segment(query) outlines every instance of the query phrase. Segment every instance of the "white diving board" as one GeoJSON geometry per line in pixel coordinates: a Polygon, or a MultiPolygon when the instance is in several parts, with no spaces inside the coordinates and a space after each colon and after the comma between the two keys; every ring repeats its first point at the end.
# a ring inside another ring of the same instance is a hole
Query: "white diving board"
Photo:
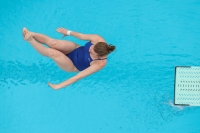
{"type": "Polygon", "coordinates": [[[188,66],[179,66],[175,67],[175,75],[174,92],[174,104],[177,105],[195,106],[200,106],[200,67],[188,66]]]}

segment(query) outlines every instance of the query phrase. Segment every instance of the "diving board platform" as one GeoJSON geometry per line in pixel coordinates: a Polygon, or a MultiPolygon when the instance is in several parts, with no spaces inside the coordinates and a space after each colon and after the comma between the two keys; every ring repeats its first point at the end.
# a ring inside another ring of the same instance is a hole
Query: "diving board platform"
{"type": "Polygon", "coordinates": [[[200,66],[178,66],[176,67],[175,68],[175,72],[174,89],[174,104],[177,105],[194,106],[200,106],[200,66]]]}

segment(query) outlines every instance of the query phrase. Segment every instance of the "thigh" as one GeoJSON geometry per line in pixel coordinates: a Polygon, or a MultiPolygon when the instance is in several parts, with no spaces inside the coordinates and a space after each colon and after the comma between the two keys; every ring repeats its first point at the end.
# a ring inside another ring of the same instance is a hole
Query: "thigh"
{"type": "Polygon", "coordinates": [[[60,68],[66,71],[71,72],[75,72],[79,70],[74,66],[73,62],[66,56],[66,55],[59,51],[55,49],[49,48],[49,57],[53,59],[60,68]]]}
{"type": "Polygon", "coordinates": [[[78,47],[80,46],[75,43],[70,41],[62,40],[51,40],[54,42],[51,42],[55,44],[56,45],[52,45],[52,49],[53,48],[60,51],[65,54],[67,54],[71,52],[78,47]]]}

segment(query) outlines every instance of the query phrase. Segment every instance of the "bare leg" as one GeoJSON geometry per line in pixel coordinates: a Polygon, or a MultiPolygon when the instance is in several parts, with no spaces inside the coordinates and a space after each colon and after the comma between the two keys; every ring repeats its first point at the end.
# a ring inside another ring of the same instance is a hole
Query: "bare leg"
{"type": "Polygon", "coordinates": [[[68,54],[69,53],[78,47],[78,45],[72,42],[63,40],[58,40],[51,38],[50,37],[43,34],[35,33],[36,32],[31,32],[32,35],[35,40],[43,44],[45,44],[52,48],[60,51],[65,54],[68,54]]]}
{"type": "Polygon", "coordinates": [[[39,53],[45,56],[52,58],[60,68],[66,71],[75,72],[73,71],[78,71],[77,69],[69,58],[61,52],[55,49],[51,48],[47,48],[40,43],[35,40],[32,36],[31,32],[30,32],[26,29],[24,27],[23,31],[24,39],[28,41],[39,53]]]}

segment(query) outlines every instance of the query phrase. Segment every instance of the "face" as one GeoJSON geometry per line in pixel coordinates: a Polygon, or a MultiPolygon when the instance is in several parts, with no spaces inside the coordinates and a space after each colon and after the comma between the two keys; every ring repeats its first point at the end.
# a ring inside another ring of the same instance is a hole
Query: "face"
{"type": "Polygon", "coordinates": [[[90,54],[97,56],[99,55],[94,51],[94,45],[92,45],[89,50],[90,54]]]}

